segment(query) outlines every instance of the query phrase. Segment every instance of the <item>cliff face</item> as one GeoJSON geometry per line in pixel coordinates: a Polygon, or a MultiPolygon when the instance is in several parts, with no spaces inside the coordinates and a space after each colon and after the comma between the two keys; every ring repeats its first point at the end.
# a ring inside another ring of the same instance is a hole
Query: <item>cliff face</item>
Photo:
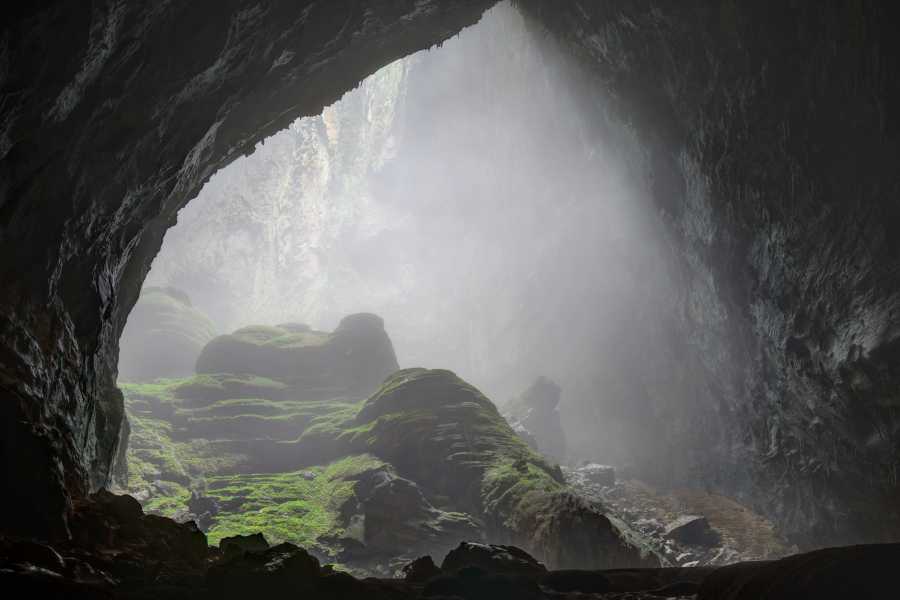
{"type": "Polygon", "coordinates": [[[165,230],[174,223],[176,213],[211,174],[300,116],[315,114],[376,69],[411,52],[438,43],[475,21],[490,2],[471,0],[440,2],[396,1],[373,8],[353,3],[305,2],[195,2],[151,6],[136,2],[100,2],[88,8],[55,1],[24,9],[4,8],[0,84],[4,99],[0,129],[0,278],[5,283],[0,305],[2,424],[0,467],[5,492],[0,510],[2,528],[50,536],[64,533],[63,513],[70,498],[107,484],[123,421],[122,399],[114,384],[119,336],[165,230]]]}
{"type": "MultiPolygon", "coordinates": [[[[653,195],[674,247],[680,293],[675,299],[674,335],[697,362],[678,361],[696,382],[695,395],[671,421],[667,437],[675,456],[690,456],[685,450],[700,440],[706,456],[696,455],[691,468],[712,484],[749,498],[775,517],[796,541],[809,544],[895,537],[900,529],[897,518],[898,417],[896,387],[900,371],[900,273],[897,269],[900,247],[893,231],[900,220],[898,157],[898,43],[891,30],[898,20],[897,8],[882,3],[826,6],[768,2],[608,2],[562,7],[535,0],[516,2],[596,72],[617,107],[613,111],[635,127],[651,168],[653,195]]],[[[645,415],[664,402],[657,394],[645,395],[645,415]]]]}

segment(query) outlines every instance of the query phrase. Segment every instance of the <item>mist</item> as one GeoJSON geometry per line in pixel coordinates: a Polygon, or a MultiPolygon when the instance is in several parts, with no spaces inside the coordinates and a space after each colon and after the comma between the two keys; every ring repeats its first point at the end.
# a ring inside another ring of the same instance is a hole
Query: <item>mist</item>
{"type": "MultiPolygon", "coordinates": [[[[251,324],[298,322],[329,332],[349,313],[372,312],[383,318],[401,367],[447,368],[476,386],[501,406],[543,375],[561,387],[560,412],[572,457],[629,465],[636,457],[634,449],[662,444],[652,419],[665,419],[663,414],[647,415],[646,397],[673,383],[667,364],[674,350],[664,343],[671,269],[658,211],[650,208],[643,160],[627,122],[609,120],[602,85],[588,80],[578,64],[508,4],[501,4],[452,40],[384,67],[317,117],[300,119],[212,177],[197,198],[181,211],[150,271],[144,286],[172,286],[186,292],[195,308],[207,314],[220,334],[251,324]]],[[[678,388],[663,393],[680,402],[678,388]]]]}

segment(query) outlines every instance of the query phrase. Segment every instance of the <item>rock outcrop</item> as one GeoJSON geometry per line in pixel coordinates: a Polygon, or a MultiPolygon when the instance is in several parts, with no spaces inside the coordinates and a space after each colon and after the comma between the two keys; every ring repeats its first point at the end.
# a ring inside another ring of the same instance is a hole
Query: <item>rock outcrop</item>
{"type": "Polygon", "coordinates": [[[538,450],[550,459],[558,463],[564,461],[567,455],[566,439],[560,419],[559,408],[561,393],[560,386],[548,378],[541,376],[536,379],[530,387],[506,406],[504,412],[514,429],[519,430],[527,441],[532,439],[538,450]]]}
{"type": "Polygon", "coordinates": [[[145,287],[129,316],[127,324],[120,340],[120,350],[118,366],[119,378],[128,381],[146,381],[158,378],[184,377],[193,374],[193,366],[202,349],[215,335],[215,327],[208,317],[192,305],[186,294],[174,288],[145,287]]]}
{"type": "Polygon", "coordinates": [[[328,394],[365,395],[374,391],[384,378],[398,368],[396,356],[390,339],[384,329],[383,321],[375,315],[362,313],[344,317],[333,333],[313,331],[307,327],[290,324],[275,326],[251,326],[240,329],[231,334],[217,337],[204,347],[196,362],[196,372],[202,374],[225,373],[256,375],[289,383],[298,395],[306,394],[313,398],[328,394]]]}

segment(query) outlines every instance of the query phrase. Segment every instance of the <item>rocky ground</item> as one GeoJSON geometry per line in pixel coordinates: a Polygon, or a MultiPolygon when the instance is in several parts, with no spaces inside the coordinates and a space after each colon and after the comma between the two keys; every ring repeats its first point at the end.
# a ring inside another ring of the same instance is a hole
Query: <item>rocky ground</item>
{"type": "Polygon", "coordinates": [[[132,431],[127,454],[127,479],[120,490],[131,494],[152,514],[196,523],[214,545],[230,537],[262,533],[273,543],[288,542],[305,548],[320,560],[359,575],[395,576],[404,564],[425,553],[440,557],[465,539],[521,546],[552,568],[613,568],[658,567],[662,560],[628,524],[608,518],[603,505],[580,495],[566,484],[561,469],[525,443],[486,396],[448,370],[397,369],[393,347],[378,316],[361,314],[346,317],[334,332],[314,331],[303,325],[251,326],[214,338],[198,351],[195,376],[121,384],[132,431]]]}
{"type": "Polygon", "coordinates": [[[645,538],[650,546],[671,565],[685,567],[725,565],[740,561],[765,560],[779,558],[797,550],[780,537],[771,522],[733,499],[701,490],[682,489],[662,491],[635,479],[617,479],[614,467],[590,463],[564,470],[567,482],[580,493],[601,503],[611,516],[626,523],[645,538]]]}
{"type": "Polygon", "coordinates": [[[399,600],[454,598],[465,600],[555,600],[695,598],[705,600],[871,599],[896,597],[897,588],[890,571],[900,553],[900,545],[876,545],[829,549],[779,560],[739,564],[716,569],[709,567],[596,570],[550,570],[523,550],[512,546],[461,542],[438,564],[428,555],[407,564],[395,579],[357,578],[321,562],[301,547],[286,543],[271,545],[260,534],[222,539],[219,547],[211,547],[194,523],[183,523],[144,513],[135,499],[102,491],[75,504],[70,523],[71,540],[50,545],[41,542],[0,536],[0,587],[9,594],[24,590],[37,597],[56,599],[199,599],[293,598],[347,600],[363,598],[399,600]]]}

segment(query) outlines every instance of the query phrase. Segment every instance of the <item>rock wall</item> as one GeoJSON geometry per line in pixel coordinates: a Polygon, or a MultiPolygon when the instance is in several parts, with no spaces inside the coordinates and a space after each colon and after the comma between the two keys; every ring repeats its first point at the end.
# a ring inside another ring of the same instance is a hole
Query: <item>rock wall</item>
{"type": "MultiPolygon", "coordinates": [[[[898,157],[899,44],[892,31],[900,16],[896,6],[886,3],[823,4],[768,2],[609,2],[561,6],[538,0],[522,0],[515,3],[582,58],[612,99],[614,113],[634,127],[642,143],[656,203],[670,235],[681,291],[674,298],[673,337],[685,344],[681,359],[670,366],[688,373],[695,391],[669,419],[667,438],[676,473],[692,470],[708,484],[751,499],[802,545],[896,538],[900,532],[897,471],[900,427],[897,398],[900,291],[900,246],[893,232],[900,220],[898,157]]],[[[638,394],[637,418],[658,414],[667,394],[638,394]]]]}
{"type": "Polygon", "coordinates": [[[114,385],[119,336],[165,230],[175,222],[175,215],[210,175],[301,115],[313,115],[378,68],[413,51],[441,42],[475,20],[491,2],[480,0],[393,2],[370,8],[355,2],[258,2],[231,0],[153,5],[137,2],[98,2],[89,7],[63,2],[4,8],[0,50],[0,226],[0,278],[5,284],[0,300],[0,389],[2,394],[0,460],[4,493],[0,514],[0,528],[46,536],[65,535],[64,515],[70,498],[107,484],[123,421],[122,397],[114,385]]]}

